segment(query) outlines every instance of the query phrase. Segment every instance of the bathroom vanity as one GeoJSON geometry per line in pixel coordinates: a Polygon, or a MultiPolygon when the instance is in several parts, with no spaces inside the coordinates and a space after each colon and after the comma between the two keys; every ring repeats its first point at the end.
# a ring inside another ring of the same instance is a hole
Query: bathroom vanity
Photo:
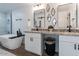
{"type": "Polygon", "coordinates": [[[56,39],[56,50],[59,54],[59,56],[64,56],[62,55],[66,56],[69,55],[67,56],[72,55],[76,56],[79,55],[79,33],[77,32],[61,32],[57,31],[59,32],[55,31],[51,31],[53,32],[47,31],[24,31],[26,32],[25,37],[25,49],[33,53],[40,55],[42,55],[44,51],[44,46],[43,42],[44,44],[44,39],[45,35],[51,36],[50,35],[52,36],[50,37],[56,37],[54,36],[58,37],[56,39]]]}
{"type": "Polygon", "coordinates": [[[56,40],[56,45],[55,49],[57,49],[54,51],[58,52],[59,56],[63,56],[64,54],[64,56],[75,55],[77,56],[79,54],[78,50],[79,52],[79,31],[78,28],[79,30],[78,23],[79,25],[78,21],[79,22],[77,11],[78,12],[76,7],[78,6],[75,4],[69,3],[71,4],[66,4],[57,6],[57,8],[55,8],[56,6],[55,7],[51,7],[51,9],[49,8],[50,7],[51,4],[47,5],[48,6],[50,6],[48,7],[47,7],[46,8],[47,12],[46,13],[44,12],[45,10],[44,11],[40,10],[34,11],[34,24],[33,28],[36,29],[37,29],[39,30],[31,31],[25,31],[25,48],[26,50],[39,55],[43,55],[44,49],[44,37],[49,36],[54,37],[56,40]],[[51,24],[54,28],[55,29],[53,30],[58,29],[58,31],[47,31],[49,30],[40,31],[39,29],[48,29],[48,28],[51,24]],[[60,31],[60,29],[65,29],[65,31],[60,31]],[[48,9],[49,9],[52,10],[48,12],[48,9]],[[78,30],[78,31],[74,31],[74,29],[77,30],[78,30]],[[53,14],[55,15],[52,15],[53,14]]]}

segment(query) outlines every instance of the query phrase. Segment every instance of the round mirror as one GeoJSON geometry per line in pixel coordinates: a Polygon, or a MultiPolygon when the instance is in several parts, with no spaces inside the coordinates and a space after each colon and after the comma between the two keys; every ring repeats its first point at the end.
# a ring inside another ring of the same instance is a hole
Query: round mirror
{"type": "Polygon", "coordinates": [[[49,12],[50,8],[50,6],[51,5],[47,4],[46,9],[47,12],[49,12]]]}
{"type": "Polygon", "coordinates": [[[55,9],[53,7],[51,10],[51,15],[54,16],[55,14],[55,9]]]}
{"type": "Polygon", "coordinates": [[[52,21],[51,20],[51,15],[49,14],[48,13],[47,18],[48,22],[52,21]]]}
{"type": "Polygon", "coordinates": [[[55,17],[52,21],[53,26],[57,25],[56,24],[56,19],[55,17]]]}

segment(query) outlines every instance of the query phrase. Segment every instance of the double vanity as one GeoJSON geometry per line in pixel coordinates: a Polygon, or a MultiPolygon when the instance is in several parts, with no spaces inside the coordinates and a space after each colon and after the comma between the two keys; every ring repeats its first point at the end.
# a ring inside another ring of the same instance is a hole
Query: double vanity
{"type": "Polygon", "coordinates": [[[67,56],[72,55],[70,56],[74,55],[72,56],[78,56],[79,54],[79,32],[77,31],[70,32],[64,31],[25,31],[25,48],[26,50],[39,55],[43,55],[44,51],[45,46],[44,48],[45,44],[44,46],[44,38],[46,37],[50,37],[48,36],[53,37],[56,39],[56,45],[55,50],[58,54],[60,56],[67,56]]]}
{"type": "Polygon", "coordinates": [[[29,30],[28,31],[25,31],[25,48],[28,51],[32,52],[32,53],[38,54],[38,55],[43,55],[45,51],[45,42],[44,41],[45,41],[45,38],[47,38],[47,37],[52,37],[52,38],[55,38],[55,43],[56,45],[55,45],[55,52],[57,52],[59,56],[70,56],[71,55],[71,56],[78,56],[79,55],[79,4],[75,4],[75,3],[73,4],[72,3],[69,3],[69,4],[63,4],[63,5],[53,5],[53,4],[47,4],[46,7],[42,9],[39,9],[34,11],[34,19],[33,19],[33,24],[32,25],[34,26],[31,28],[32,29],[32,31],[29,31],[29,30]],[[51,31],[48,31],[50,27],[50,30],[52,29],[55,29],[51,31]],[[33,30],[32,28],[34,28],[33,30]],[[36,30],[34,30],[35,28],[36,30]],[[41,30],[42,29],[42,30],[41,30]]]}

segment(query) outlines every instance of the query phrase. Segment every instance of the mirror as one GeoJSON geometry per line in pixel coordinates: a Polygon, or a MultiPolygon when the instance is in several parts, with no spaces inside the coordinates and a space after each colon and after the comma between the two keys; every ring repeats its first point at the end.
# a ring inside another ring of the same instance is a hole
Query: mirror
{"type": "Polygon", "coordinates": [[[53,7],[51,10],[51,15],[54,16],[55,14],[55,9],[53,7]]]}
{"type": "Polygon", "coordinates": [[[48,3],[46,6],[46,11],[49,12],[50,10],[50,5],[48,3]]]}
{"type": "Polygon", "coordinates": [[[45,27],[45,10],[43,9],[38,10],[34,11],[34,27],[43,28],[45,27]]]}
{"type": "Polygon", "coordinates": [[[68,4],[60,5],[58,7],[58,27],[62,29],[67,29],[67,27],[69,24],[73,27],[71,28],[76,28],[76,4],[72,3],[68,4]],[[69,15],[70,13],[70,17],[69,15]]]}
{"type": "Polygon", "coordinates": [[[57,22],[55,17],[52,21],[53,28],[54,26],[55,28],[55,26],[57,22]]]}
{"type": "Polygon", "coordinates": [[[47,18],[48,22],[52,21],[51,20],[51,15],[49,14],[48,13],[47,18]]]}

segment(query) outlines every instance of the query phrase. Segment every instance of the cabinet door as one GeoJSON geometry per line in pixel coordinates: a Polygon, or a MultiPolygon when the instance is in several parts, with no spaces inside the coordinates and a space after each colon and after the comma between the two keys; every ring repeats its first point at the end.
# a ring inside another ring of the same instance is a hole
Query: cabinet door
{"type": "Polygon", "coordinates": [[[72,36],[64,35],[60,35],[59,38],[60,43],[62,41],[63,41],[75,43],[79,43],[79,36],[72,36]]]}
{"type": "Polygon", "coordinates": [[[77,43],[76,55],[77,56],[79,56],[79,43],[77,43]]]}
{"type": "Polygon", "coordinates": [[[41,43],[42,45],[41,39],[37,38],[33,38],[33,41],[31,42],[32,46],[31,44],[32,48],[32,52],[38,54],[38,55],[42,55],[42,47],[41,43]]]}
{"type": "Polygon", "coordinates": [[[32,49],[30,42],[30,36],[26,34],[25,39],[25,48],[27,51],[31,51],[32,49]]]}
{"type": "Polygon", "coordinates": [[[59,55],[62,56],[76,56],[76,44],[74,43],[66,42],[63,41],[59,42],[59,55]]]}
{"type": "Polygon", "coordinates": [[[26,34],[25,39],[25,49],[36,54],[41,55],[42,55],[42,44],[41,37],[41,33],[40,35],[38,34],[33,35],[35,34],[32,35],[30,32],[30,34],[26,34]],[[40,36],[40,37],[39,38],[39,36],[40,36]]]}

